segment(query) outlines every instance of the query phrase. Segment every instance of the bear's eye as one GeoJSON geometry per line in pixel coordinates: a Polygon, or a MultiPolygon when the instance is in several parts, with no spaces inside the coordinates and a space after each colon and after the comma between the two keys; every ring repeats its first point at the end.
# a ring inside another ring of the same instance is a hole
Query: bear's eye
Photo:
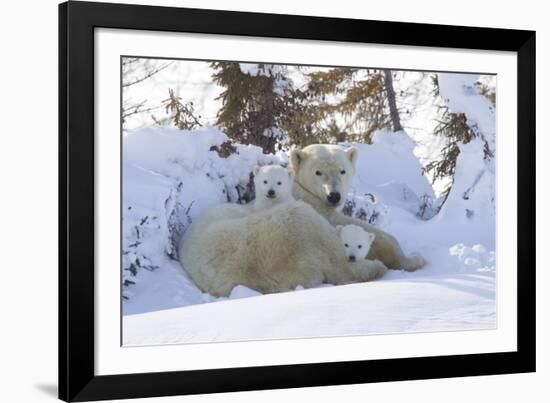
{"type": "Polygon", "coordinates": [[[340,172],[343,176],[344,174],[345,176],[346,172],[345,170],[341,170],[340,172]]]}
{"type": "Polygon", "coordinates": [[[323,174],[321,172],[317,170],[315,173],[317,176],[321,176],[323,174]]]}
{"type": "Polygon", "coordinates": [[[277,185],[281,186],[279,185],[282,185],[282,183],[283,182],[279,181],[278,180],[277,185]]]}
{"type": "Polygon", "coordinates": [[[266,184],[269,182],[266,180],[264,180],[263,183],[266,184]]]}
{"type": "Polygon", "coordinates": [[[358,245],[358,248],[361,249],[362,247],[362,245],[358,245]]]}
{"type": "Polygon", "coordinates": [[[349,247],[349,246],[346,242],[344,245],[346,248],[349,247]]]}

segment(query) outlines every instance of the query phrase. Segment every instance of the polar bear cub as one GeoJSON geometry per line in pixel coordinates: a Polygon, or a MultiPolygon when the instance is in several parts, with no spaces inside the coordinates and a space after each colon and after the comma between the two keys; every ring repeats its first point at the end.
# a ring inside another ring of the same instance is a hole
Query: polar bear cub
{"type": "Polygon", "coordinates": [[[294,199],[292,195],[293,173],[289,170],[278,165],[271,165],[267,166],[257,167],[254,170],[254,181],[256,198],[252,205],[252,211],[261,211],[272,207],[277,204],[289,201],[294,199]]]}
{"type": "Polygon", "coordinates": [[[351,224],[343,226],[337,226],[340,238],[345,248],[347,257],[350,262],[353,262],[366,259],[375,238],[375,234],[368,232],[358,225],[351,224]]]}

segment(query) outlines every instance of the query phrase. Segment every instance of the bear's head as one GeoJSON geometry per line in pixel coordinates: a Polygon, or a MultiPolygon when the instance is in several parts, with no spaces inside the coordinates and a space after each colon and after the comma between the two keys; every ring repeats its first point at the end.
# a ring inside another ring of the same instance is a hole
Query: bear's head
{"type": "Polygon", "coordinates": [[[272,165],[268,166],[256,167],[254,170],[254,181],[256,197],[257,199],[261,198],[262,199],[266,198],[272,201],[283,201],[287,200],[293,196],[291,196],[293,180],[293,175],[291,171],[278,165],[272,165]]]}
{"type": "Polygon", "coordinates": [[[290,165],[295,175],[295,182],[310,193],[318,198],[332,208],[340,208],[343,204],[345,200],[355,172],[355,167],[358,156],[358,151],[354,146],[345,150],[338,146],[334,145],[315,144],[308,146],[301,150],[293,150],[290,155],[290,165]]]}
{"type": "Polygon", "coordinates": [[[345,248],[346,254],[349,261],[355,261],[362,260],[366,258],[373,242],[376,234],[367,232],[363,228],[353,224],[349,225],[336,227],[342,242],[345,248]]]}

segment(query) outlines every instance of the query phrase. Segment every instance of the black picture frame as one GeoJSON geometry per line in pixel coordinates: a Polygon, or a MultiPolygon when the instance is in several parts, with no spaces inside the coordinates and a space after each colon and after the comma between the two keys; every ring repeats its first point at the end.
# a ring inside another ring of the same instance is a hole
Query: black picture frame
{"type": "Polygon", "coordinates": [[[535,32],[516,30],[284,15],[70,1],[59,5],[59,376],[59,398],[66,401],[81,401],[299,387],[527,372],[535,372],[535,32]],[[513,352],[325,363],[98,376],[94,371],[94,28],[109,28],[301,39],[471,49],[510,51],[517,53],[518,139],[518,179],[517,344],[517,352],[513,352]]]}

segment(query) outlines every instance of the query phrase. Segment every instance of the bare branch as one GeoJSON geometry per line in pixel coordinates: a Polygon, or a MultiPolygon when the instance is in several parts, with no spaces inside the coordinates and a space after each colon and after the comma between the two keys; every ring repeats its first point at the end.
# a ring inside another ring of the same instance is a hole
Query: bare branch
{"type": "Polygon", "coordinates": [[[125,88],[142,82],[148,79],[154,75],[165,69],[170,66],[173,62],[169,62],[162,65],[153,70],[150,71],[143,76],[135,79],[132,81],[127,82],[123,82],[122,87],[125,88]]]}
{"type": "Polygon", "coordinates": [[[163,107],[162,105],[152,107],[144,108],[143,106],[145,105],[146,101],[141,102],[141,103],[127,107],[125,107],[122,115],[122,119],[124,120],[129,117],[135,115],[135,114],[146,113],[159,109],[163,107]]]}

